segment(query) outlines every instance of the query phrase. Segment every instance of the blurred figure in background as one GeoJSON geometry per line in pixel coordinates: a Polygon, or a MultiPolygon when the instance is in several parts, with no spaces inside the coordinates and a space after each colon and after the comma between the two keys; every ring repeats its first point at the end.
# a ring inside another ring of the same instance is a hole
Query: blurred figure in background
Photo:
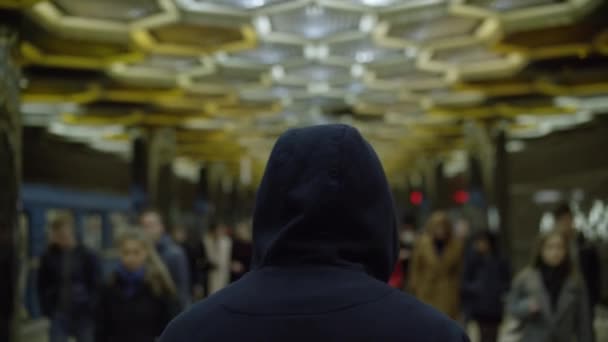
{"type": "Polygon", "coordinates": [[[464,311],[467,318],[477,323],[479,327],[481,336],[481,342],[497,342],[498,330],[503,317],[504,297],[510,286],[511,277],[509,264],[499,253],[495,235],[488,231],[481,231],[472,236],[472,250],[465,260],[461,292],[464,311]]]}
{"type": "Polygon", "coordinates": [[[592,243],[586,239],[582,233],[576,231],[574,223],[574,217],[569,205],[566,202],[557,207],[554,213],[556,229],[560,231],[567,237],[570,250],[570,254],[576,266],[580,271],[585,281],[587,287],[587,291],[590,307],[590,314],[593,320],[595,311],[595,307],[598,303],[600,298],[600,274],[601,270],[598,251],[592,243]]]}
{"type": "Polygon", "coordinates": [[[153,342],[162,332],[165,327],[178,311],[179,304],[177,300],[175,287],[167,270],[147,238],[140,231],[130,231],[119,239],[120,263],[116,271],[111,275],[110,280],[101,293],[96,325],[96,342],[153,342]]]}
{"type": "Polygon", "coordinates": [[[208,260],[205,248],[201,238],[197,238],[196,236],[190,237],[190,232],[183,226],[176,226],[173,232],[174,240],[181,246],[185,253],[188,261],[190,276],[190,285],[191,293],[195,300],[205,297],[205,286],[203,285],[206,281],[206,269],[208,262],[208,260]]]}
{"type": "Polygon", "coordinates": [[[41,258],[37,284],[41,310],[44,315],[50,319],[50,342],[67,342],[69,337],[74,337],[77,342],[92,342],[94,337],[94,311],[99,288],[100,274],[100,266],[95,255],[85,247],[77,243],[74,232],[74,225],[72,217],[68,215],[60,215],[51,222],[50,229],[50,243],[48,249],[41,258]]]}
{"type": "Polygon", "coordinates": [[[463,257],[463,243],[460,238],[454,236],[451,222],[445,212],[435,212],[430,217],[424,232],[417,240],[413,254],[410,276],[410,282],[411,292],[424,302],[436,308],[456,320],[459,318],[460,308],[460,286],[463,257]]]}
{"type": "Polygon", "coordinates": [[[402,289],[409,283],[408,279],[412,254],[413,252],[416,236],[416,232],[415,217],[410,215],[404,215],[404,216],[399,233],[399,257],[392,275],[389,280],[389,285],[395,288],[402,289]]]}
{"type": "Polygon", "coordinates": [[[166,232],[162,219],[158,211],[152,209],[148,209],[141,214],[140,221],[143,230],[145,234],[155,246],[156,250],[169,272],[176,287],[178,296],[182,309],[186,308],[190,303],[190,292],[190,273],[186,254],[182,248],[177,244],[173,240],[166,232]]]}
{"type": "Polygon", "coordinates": [[[233,242],[230,236],[229,228],[225,224],[221,223],[204,236],[204,242],[205,248],[208,253],[209,260],[211,266],[208,274],[209,294],[212,294],[222,289],[228,285],[230,280],[230,273],[232,246],[233,242]]]}
{"type": "Polygon", "coordinates": [[[242,276],[249,271],[252,256],[251,227],[247,221],[242,221],[237,224],[232,244],[231,259],[231,282],[237,281],[242,276]]]}
{"type": "Polygon", "coordinates": [[[562,232],[555,230],[541,236],[538,249],[531,265],[525,269],[515,278],[508,302],[507,309],[509,313],[519,320],[519,326],[521,334],[520,342],[592,342],[592,323],[590,318],[586,288],[583,280],[571,258],[568,246],[568,239],[562,232]]]}

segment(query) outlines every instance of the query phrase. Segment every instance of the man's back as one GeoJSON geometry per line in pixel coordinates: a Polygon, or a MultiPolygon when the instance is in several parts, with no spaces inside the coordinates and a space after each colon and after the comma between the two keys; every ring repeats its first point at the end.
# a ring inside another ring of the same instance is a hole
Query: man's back
{"type": "Polygon", "coordinates": [[[289,131],[280,138],[272,153],[257,197],[253,233],[254,254],[251,272],[234,284],[195,306],[172,322],[161,338],[161,342],[210,341],[424,341],[460,342],[468,340],[458,325],[428,306],[386,285],[398,254],[394,209],[389,188],[377,156],[356,130],[346,126],[329,125],[289,131]]]}

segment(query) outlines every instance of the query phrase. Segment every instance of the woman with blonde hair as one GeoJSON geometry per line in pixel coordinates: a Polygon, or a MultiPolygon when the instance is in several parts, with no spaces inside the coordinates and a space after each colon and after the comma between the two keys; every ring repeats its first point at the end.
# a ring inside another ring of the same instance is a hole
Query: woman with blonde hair
{"type": "Polygon", "coordinates": [[[537,251],[530,266],[525,269],[515,278],[508,301],[507,310],[519,323],[518,332],[520,342],[593,342],[592,331],[592,323],[590,317],[585,284],[570,256],[570,250],[568,246],[568,238],[560,230],[554,230],[540,236],[537,251]]]}
{"type": "Polygon", "coordinates": [[[414,248],[412,260],[410,279],[410,287],[412,294],[424,302],[434,307],[456,320],[460,314],[460,294],[461,272],[463,264],[463,243],[461,238],[454,236],[451,222],[445,212],[434,212],[428,220],[424,233],[419,238],[414,248]]]}
{"type": "Polygon", "coordinates": [[[130,230],[120,237],[118,244],[120,255],[120,263],[101,293],[99,307],[96,330],[96,342],[154,342],[177,311],[178,304],[175,287],[167,270],[149,241],[139,230],[130,230]]]}

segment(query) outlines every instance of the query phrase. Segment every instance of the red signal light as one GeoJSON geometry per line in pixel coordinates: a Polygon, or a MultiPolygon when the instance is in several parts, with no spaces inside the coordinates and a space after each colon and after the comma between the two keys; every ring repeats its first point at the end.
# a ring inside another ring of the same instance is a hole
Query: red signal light
{"type": "Polygon", "coordinates": [[[420,191],[412,191],[410,194],[410,203],[416,206],[417,206],[421,205],[424,199],[424,196],[422,192],[420,191]]]}
{"type": "Polygon", "coordinates": [[[453,201],[458,204],[464,204],[468,202],[470,197],[469,193],[467,191],[461,190],[457,190],[453,195],[453,201]]]}

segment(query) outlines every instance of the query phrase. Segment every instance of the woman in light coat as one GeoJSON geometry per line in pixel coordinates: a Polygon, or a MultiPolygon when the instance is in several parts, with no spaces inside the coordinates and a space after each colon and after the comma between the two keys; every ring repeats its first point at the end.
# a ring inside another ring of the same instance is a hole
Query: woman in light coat
{"type": "Polygon", "coordinates": [[[446,214],[442,212],[436,212],[430,217],[424,232],[418,239],[414,248],[410,276],[410,287],[412,294],[424,302],[436,308],[454,319],[458,319],[460,314],[460,297],[461,275],[463,263],[463,244],[461,238],[454,236],[452,226],[446,214]]]}
{"type": "Polygon", "coordinates": [[[229,228],[221,223],[218,227],[204,236],[203,241],[211,266],[208,276],[208,283],[209,295],[219,291],[228,285],[230,281],[230,267],[232,247],[232,240],[229,234],[229,228]]]}
{"type": "Polygon", "coordinates": [[[569,252],[567,238],[557,230],[541,236],[539,243],[539,247],[531,266],[525,269],[515,278],[508,301],[507,310],[519,323],[519,334],[521,334],[520,342],[592,342],[592,324],[589,313],[587,296],[584,281],[573,264],[569,252]]]}

